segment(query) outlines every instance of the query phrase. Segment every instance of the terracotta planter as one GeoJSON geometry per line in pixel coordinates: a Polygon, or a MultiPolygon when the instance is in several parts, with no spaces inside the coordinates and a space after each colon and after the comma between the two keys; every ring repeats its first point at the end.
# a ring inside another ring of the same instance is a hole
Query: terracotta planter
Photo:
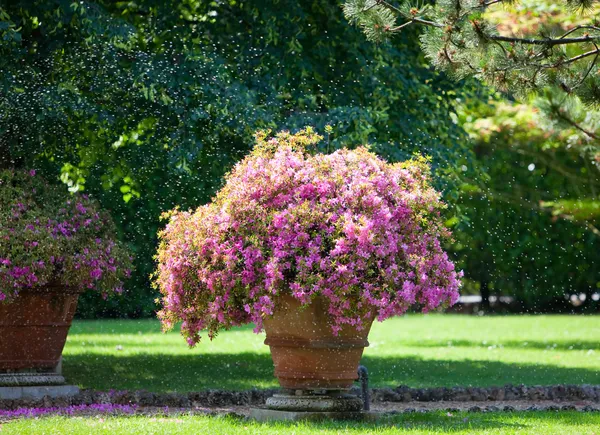
{"type": "Polygon", "coordinates": [[[76,309],[79,292],[59,287],[45,287],[28,290],[22,290],[13,302],[0,304],[0,371],[7,371],[29,369],[52,369],[58,365],[66,340],[69,329],[76,309]]]}
{"type": "Polygon", "coordinates": [[[326,300],[318,298],[305,308],[300,310],[300,303],[291,296],[281,296],[276,305],[276,309],[273,316],[265,320],[264,325],[267,337],[265,342],[270,348],[275,370],[275,375],[283,388],[300,390],[313,389],[348,389],[357,378],[357,371],[364,348],[368,345],[367,337],[372,323],[371,320],[361,332],[349,326],[342,329],[337,336],[333,335],[326,300]]]}

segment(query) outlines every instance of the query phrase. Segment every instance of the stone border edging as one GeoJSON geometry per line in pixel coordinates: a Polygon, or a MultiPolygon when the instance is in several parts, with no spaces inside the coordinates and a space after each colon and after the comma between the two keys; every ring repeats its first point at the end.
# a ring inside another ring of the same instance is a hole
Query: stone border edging
{"type": "Polygon", "coordinates": [[[371,397],[373,401],[384,402],[433,402],[446,401],[467,402],[471,401],[478,402],[513,400],[544,400],[569,401],[586,400],[600,403],[600,385],[562,385],[540,386],[527,386],[523,385],[515,386],[508,384],[503,387],[466,387],[412,388],[405,386],[401,386],[394,388],[373,388],[371,397]]]}
{"type": "MultiPolygon", "coordinates": [[[[28,399],[0,400],[0,409],[15,409],[21,407],[65,407],[73,405],[107,404],[128,405],[135,405],[143,407],[166,407],[177,408],[247,406],[259,406],[280,389],[254,389],[244,391],[210,390],[186,393],[154,393],[141,390],[137,391],[113,391],[103,392],[92,390],[83,390],[74,396],[53,398],[46,396],[40,399],[28,399]]],[[[559,401],[565,402],[588,401],[600,403],[600,385],[513,386],[509,384],[503,387],[466,387],[412,388],[405,386],[393,388],[371,388],[371,401],[376,402],[485,402],[491,403],[510,400],[559,401]]],[[[359,395],[361,388],[355,387],[352,392],[359,395]]]]}

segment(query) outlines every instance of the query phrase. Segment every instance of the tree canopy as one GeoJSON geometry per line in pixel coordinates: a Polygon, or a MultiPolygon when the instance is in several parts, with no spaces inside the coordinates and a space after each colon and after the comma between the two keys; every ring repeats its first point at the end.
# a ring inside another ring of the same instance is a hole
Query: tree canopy
{"type": "MultiPolygon", "coordinates": [[[[34,168],[72,191],[85,190],[97,198],[118,224],[118,234],[136,253],[136,269],[122,299],[102,301],[89,294],[82,296],[79,315],[147,316],[156,308],[147,278],[154,267],[160,213],[177,205],[185,210],[207,202],[222,185],[223,175],[250,150],[256,129],[297,130],[310,124],[326,136],[320,146],[323,151],[369,143],[373,151],[391,161],[408,160],[415,152],[432,157],[436,185],[452,205],[446,217],[459,242],[455,254],[474,285],[487,281],[492,288],[527,298],[517,290],[542,288],[546,279],[553,282],[552,294],[560,299],[563,291],[592,291],[594,276],[590,266],[599,251],[587,225],[598,225],[579,212],[581,203],[593,204],[599,190],[581,155],[593,155],[594,141],[578,128],[547,120],[512,116],[513,106],[502,107],[475,79],[451,80],[446,72],[431,68],[418,44],[421,33],[416,25],[407,26],[390,42],[377,45],[368,41],[360,30],[349,25],[337,0],[316,1],[268,0],[205,2],[197,0],[141,0],[134,2],[47,0],[5,0],[0,7],[0,166],[34,168]],[[539,270],[563,262],[574,267],[545,278],[539,270]],[[526,235],[530,241],[527,249],[507,249],[504,245],[526,235]],[[536,248],[545,253],[534,261],[521,261],[520,254],[530,256],[536,248]],[[567,240],[572,247],[565,252],[551,235],[567,240]],[[588,273],[579,279],[572,277],[577,271],[588,273]],[[517,125],[515,135],[504,123],[517,125]],[[560,171],[569,172],[565,185],[560,171]],[[531,173],[526,167],[534,162],[536,169],[531,173]],[[520,274],[510,272],[518,262],[520,274]],[[499,107],[498,114],[490,113],[490,107],[499,107]]],[[[595,115],[579,103],[573,103],[577,125],[593,133],[595,115]]]]}
{"type": "MultiPolygon", "coordinates": [[[[310,124],[323,133],[326,124],[333,128],[322,146],[332,149],[369,143],[376,152],[393,161],[406,160],[416,151],[432,157],[439,187],[456,197],[464,175],[463,167],[474,172],[466,132],[449,117],[460,94],[471,91],[429,68],[414,43],[418,34],[410,32],[389,45],[378,47],[366,41],[361,33],[347,25],[337,1],[283,1],[222,2],[143,0],[135,2],[40,0],[13,0],[1,3],[0,18],[0,159],[3,165],[42,168],[48,177],[62,180],[70,190],[91,192],[112,212],[122,237],[130,243],[137,255],[134,285],[151,301],[147,278],[152,269],[160,213],[179,204],[183,209],[208,201],[221,184],[223,174],[251,148],[256,129],[295,130],[310,124]]],[[[116,314],[121,308],[116,302],[110,309],[116,314]]],[[[136,306],[135,294],[126,299],[136,306]]]]}
{"type": "Polygon", "coordinates": [[[473,75],[498,89],[522,97],[533,91],[542,94],[545,103],[541,105],[554,121],[565,127],[574,127],[586,137],[588,144],[583,151],[600,167],[600,140],[598,115],[584,116],[582,107],[591,106],[595,109],[600,103],[600,27],[598,23],[599,11],[594,0],[565,0],[560,3],[506,0],[440,0],[433,3],[394,2],[385,0],[347,0],[344,6],[345,16],[362,29],[369,40],[381,42],[414,26],[422,26],[421,46],[429,62],[437,68],[458,79],[473,75]]]}

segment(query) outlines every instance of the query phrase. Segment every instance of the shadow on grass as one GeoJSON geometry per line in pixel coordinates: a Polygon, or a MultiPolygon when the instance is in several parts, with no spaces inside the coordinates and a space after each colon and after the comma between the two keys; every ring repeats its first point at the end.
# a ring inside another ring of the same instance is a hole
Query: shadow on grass
{"type": "Polygon", "coordinates": [[[600,350],[600,341],[585,341],[581,340],[573,341],[527,341],[523,340],[509,341],[505,341],[501,340],[484,342],[480,340],[479,341],[465,340],[452,340],[434,341],[428,340],[426,341],[413,341],[402,343],[414,347],[425,347],[429,348],[446,347],[460,347],[483,348],[487,348],[488,346],[501,345],[506,348],[512,348],[524,350],[528,349],[543,350],[551,350],[551,349],[564,351],[573,350],[600,350]]]}
{"type": "MultiPolygon", "coordinates": [[[[381,420],[375,423],[339,422],[307,423],[301,428],[308,433],[318,433],[324,430],[332,431],[340,431],[340,433],[374,433],[382,432],[389,433],[384,429],[396,429],[404,433],[410,433],[414,431],[420,433],[454,433],[466,432],[471,433],[476,430],[502,429],[519,430],[526,429],[528,425],[514,422],[509,422],[487,417],[470,419],[462,416],[450,417],[433,414],[425,414],[417,416],[405,416],[381,420]]],[[[293,423],[278,424],[278,426],[288,429],[292,434],[294,429],[297,429],[293,423]]],[[[259,426],[270,426],[270,423],[264,423],[259,426]]]]}
{"type": "MultiPolygon", "coordinates": [[[[550,341],[546,342],[540,341],[488,341],[456,340],[432,341],[402,341],[397,344],[409,347],[436,348],[455,348],[462,347],[486,349],[490,346],[501,346],[505,348],[524,350],[555,350],[559,351],[582,350],[587,351],[592,350],[596,351],[600,350],[600,341],[550,341]]],[[[114,347],[123,344],[124,339],[116,335],[106,334],[91,340],[80,333],[73,333],[69,336],[68,341],[71,346],[80,347],[86,344],[93,345],[114,347]]],[[[149,339],[147,343],[143,343],[143,348],[154,347],[159,347],[163,349],[169,345],[164,342],[149,339]]],[[[177,334],[177,340],[172,346],[182,347],[183,340],[177,334]]],[[[139,340],[145,336],[136,334],[131,336],[139,340]]],[[[169,338],[166,334],[160,337],[169,338]]],[[[129,330],[125,335],[133,333],[129,330]]],[[[125,341],[131,338],[126,337],[125,341]]],[[[207,336],[202,338],[207,340],[207,336]]]]}
{"type": "MultiPolygon", "coordinates": [[[[174,391],[183,392],[214,388],[233,390],[276,387],[277,383],[273,375],[273,367],[270,354],[245,353],[199,354],[182,355],[162,354],[108,355],[88,354],[66,355],[63,362],[63,369],[68,381],[85,388],[127,390],[143,389],[156,392],[174,391]]],[[[540,384],[600,384],[600,374],[597,370],[568,368],[539,364],[517,364],[472,360],[459,361],[443,360],[426,360],[415,357],[387,357],[367,356],[361,362],[368,367],[372,386],[388,386],[407,385],[412,387],[465,386],[480,386],[503,385],[508,383],[533,385],[540,384]]]]}

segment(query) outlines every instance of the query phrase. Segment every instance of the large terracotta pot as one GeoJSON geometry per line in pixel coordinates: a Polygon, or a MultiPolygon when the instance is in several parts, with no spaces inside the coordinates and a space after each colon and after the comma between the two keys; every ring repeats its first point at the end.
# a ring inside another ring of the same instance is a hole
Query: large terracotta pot
{"type": "Polygon", "coordinates": [[[75,290],[50,286],[33,289],[22,290],[11,303],[0,303],[0,371],[31,369],[52,369],[58,365],[66,340],[76,308],[79,292],[75,290]]]}
{"type": "Polygon", "coordinates": [[[290,295],[284,295],[277,300],[275,314],[264,321],[266,336],[265,344],[269,345],[275,369],[275,375],[283,388],[300,390],[315,389],[348,389],[357,378],[357,371],[364,348],[368,345],[367,337],[371,326],[372,319],[361,332],[350,326],[344,327],[336,337],[331,330],[330,316],[327,312],[328,305],[325,299],[318,298],[305,308],[300,309],[300,303],[290,295]]]}

